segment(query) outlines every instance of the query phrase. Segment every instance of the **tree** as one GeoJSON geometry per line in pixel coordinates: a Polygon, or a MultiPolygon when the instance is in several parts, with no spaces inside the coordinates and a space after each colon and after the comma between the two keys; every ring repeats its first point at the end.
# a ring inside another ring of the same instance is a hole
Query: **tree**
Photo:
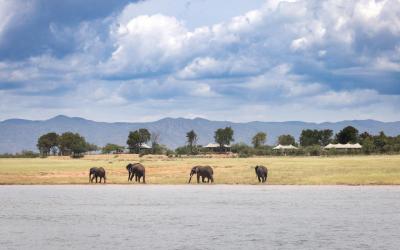
{"type": "Polygon", "coordinates": [[[325,129],[320,131],[320,144],[321,146],[325,146],[332,142],[333,131],[330,129],[325,129]]]}
{"type": "Polygon", "coordinates": [[[102,149],[102,153],[105,154],[109,154],[113,152],[114,152],[118,153],[123,151],[124,147],[116,144],[114,144],[109,143],[105,145],[102,149]]]}
{"type": "Polygon", "coordinates": [[[257,148],[265,144],[267,136],[266,133],[262,132],[258,132],[252,139],[252,143],[255,149],[256,148],[257,148]]]}
{"type": "Polygon", "coordinates": [[[339,143],[343,144],[350,143],[354,143],[358,142],[359,137],[358,134],[359,133],[357,129],[351,126],[347,126],[336,134],[336,139],[339,143]]]}
{"type": "Polygon", "coordinates": [[[306,146],[319,145],[320,143],[320,135],[321,135],[318,130],[304,129],[306,130],[302,130],[300,137],[300,145],[304,147],[306,146]]]}
{"type": "Polygon", "coordinates": [[[221,152],[223,149],[224,151],[224,145],[230,145],[230,143],[234,141],[233,136],[234,132],[231,127],[226,127],[223,129],[221,128],[215,131],[215,135],[214,136],[215,142],[219,144],[221,152]]]}
{"type": "Polygon", "coordinates": [[[143,128],[140,129],[129,133],[129,134],[127,142],[128,145],[131,153],[139,153],[141,145],[149,141],[151,136],[149,131],[147,129],[143,128]]]}
{"type": "Polygon", "coordinates": [[[45,134],[38,138],[37,146],[42,156],[46,156],[50,154],[50,152],[56,153],[59,141],[59,135],[53,132],[45,134]]]}
{"type": "Polygon", "coordinates": [[[193,149],[196,145],[198,139],[197,135],[194,130],[190,130],[192,131],[187,132],[186,136],[188,145],[189,147],[190,154],[193,154],[193,149]]]}
{"type": "Polygon", "coordinates": [[[154,132],[151,132],[150,141],[151,141],[152,149],[152,153],[155,154],[156,154],[158,150],[159,152],[159,146],[160,132],[156,131],[152,131],[154,132]]]}
{"type": "Polygon", "coordinates": [[[389,138],[385,135],[383,131],[382,131],[378,134],[380,135],[374,136],[374,138],[373,143],[376,149],[377,150],[382,153],[385,152],[385,147],[388,143],[389,142],[389,138]]]}
{"type": "Polygon", "coordinates": [[[303,146],[311,146],[316,145],[325,146],[330,143],[332,139],[333,131],[329,129],[321,130],[317,130],[305,129],[307,130],[303,130],[300,136],[300,145],[303,146]]]}
{"type": "Polygon", "coordinates": [[[77,133],[68,132],[64,132],[59,138],[59,147],[62,155],[71,155],[72,157],[76,157],[81,155],[82,153],[87,152],[88,148],[88,144],[86,141],[84,137],[83,137],[77,133]]]}
{"type": "Polygon", "coordinates": [[[292,135],[286,134],[288,135],[280,135],[278,138],[278,143],[282,145],[294,145],[295,143],[295,139],[292,135]]]}
{"type": "Polygon", "coordinates": [[[86,150],[84,151],[89,152],[93,152],[99,150],[99,147],[97,145],[90,143],[86,143],[86,150]]]}

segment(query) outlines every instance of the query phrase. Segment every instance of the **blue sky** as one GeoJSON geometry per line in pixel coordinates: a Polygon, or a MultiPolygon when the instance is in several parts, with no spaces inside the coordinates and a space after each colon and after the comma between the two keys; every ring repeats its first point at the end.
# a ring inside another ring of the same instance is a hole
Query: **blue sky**
{"type": "Polygon", "coordinates": [[[369,0],[284,1],[238,0],[227,1],[219,0],[150,0],[146,1],[110,0],[67,0],[63,1],[41,0],[0,0],[0,120],[11,118],[45,119],[60,114],[83,117],[101,121],[151,121],[165,117],[201,117],[216,120],[249,121],[272,121],[295,120],[322,122],[352,119],[375,119],[385,121],[400,120],[400,2],[396,0],[373,1],[369,0]]]}

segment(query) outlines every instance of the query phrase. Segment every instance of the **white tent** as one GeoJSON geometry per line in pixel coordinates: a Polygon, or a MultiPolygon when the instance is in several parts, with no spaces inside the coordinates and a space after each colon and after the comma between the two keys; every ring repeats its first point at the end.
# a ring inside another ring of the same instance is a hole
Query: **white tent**
{"type": "Polygon", "coordinates": [[[348,143],[346,144],[329,144],[323,148],[327,149],[361,149],[362,147],[359,143],[353,144],[348,143]]]}
{"type": "Polygon", "coordinates": [[[278,145],[272,149],[277,150],[281,149],[286,150],[286,149],[291,150],[291,149],[293,150],[297,150],[298,148],[292,145],[282,145],[280,144],[278,145]]]}
{"type": "Polygon", "coordinates": [[[148,145],[144,143],[140,145],[140,149],[150,149],[152,148],[148,145]]]}
{"type": "MultiPolygon", "coordinates": [[[[205,146],[203,147],[208,148],[218,148],[221,146],[219,144],[215,143],[210,143],[205,146]]],[[[225,148],[230,148],[230,145],[224,145],[225,148]]]]}

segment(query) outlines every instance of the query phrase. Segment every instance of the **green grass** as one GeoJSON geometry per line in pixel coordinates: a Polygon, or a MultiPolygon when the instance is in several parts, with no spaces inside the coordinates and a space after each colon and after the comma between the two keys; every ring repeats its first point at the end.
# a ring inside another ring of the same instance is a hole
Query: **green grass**
{"type": "Polygon", "coordinates": [[[106,156],[89,156],[82,159],[71,159],[64,157],[55,157],[43,159],[0,159],[0,184],[83,184],[88,183],[88,169],[93,166],[103,166],[107,172],[107,182],[117,184],[127,184],[127,172],[125,167],[128,162],[141,162],[146,168],[146,181],[150,184],[183,184],[187,182],[190,168],[195,165],[211,165],[214,169],[215,184],[258,184],[254,169],[254,165],[261,164],[267,166],[269,170],[268,184],[299,185],[334,185],[338,184],[351,185],[400,185],[400,156],[354,156],[332,157],[307,157],[219,158],[183,158],[147,157],[139,158],[134,155],[106,156]]]}

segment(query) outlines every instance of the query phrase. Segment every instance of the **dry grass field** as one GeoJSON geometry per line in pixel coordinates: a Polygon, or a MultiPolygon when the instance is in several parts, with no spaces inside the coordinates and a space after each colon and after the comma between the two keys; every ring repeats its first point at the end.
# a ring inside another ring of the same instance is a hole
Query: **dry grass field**
{"type": "Polygon", "coordinates": [[[190,169],[193,165],[211,165],[214,169],[215,184],[258,184],[254,169],[255,164],[261,164],[267,166],[269,170],[268,184],[301,185],[400,185],[400,156],[352,156],[330,157],[280,157],[224,158],[219,157],[209,158],[170,158],[163,156],[145,156],[140,158],[136,155],[100,155],[96,156],[86,156],[81,159],[71,159],[67,157],[51,157],[44,159],[0,159],[0,184],[83,184],[88,183],[88,169],[93,166],[103,166],[107,172],[107,184],[128,184],[125,166],[130,162],[141,162],[146,168],[146,180],[148,184],[186,184],[190,169]]]}

